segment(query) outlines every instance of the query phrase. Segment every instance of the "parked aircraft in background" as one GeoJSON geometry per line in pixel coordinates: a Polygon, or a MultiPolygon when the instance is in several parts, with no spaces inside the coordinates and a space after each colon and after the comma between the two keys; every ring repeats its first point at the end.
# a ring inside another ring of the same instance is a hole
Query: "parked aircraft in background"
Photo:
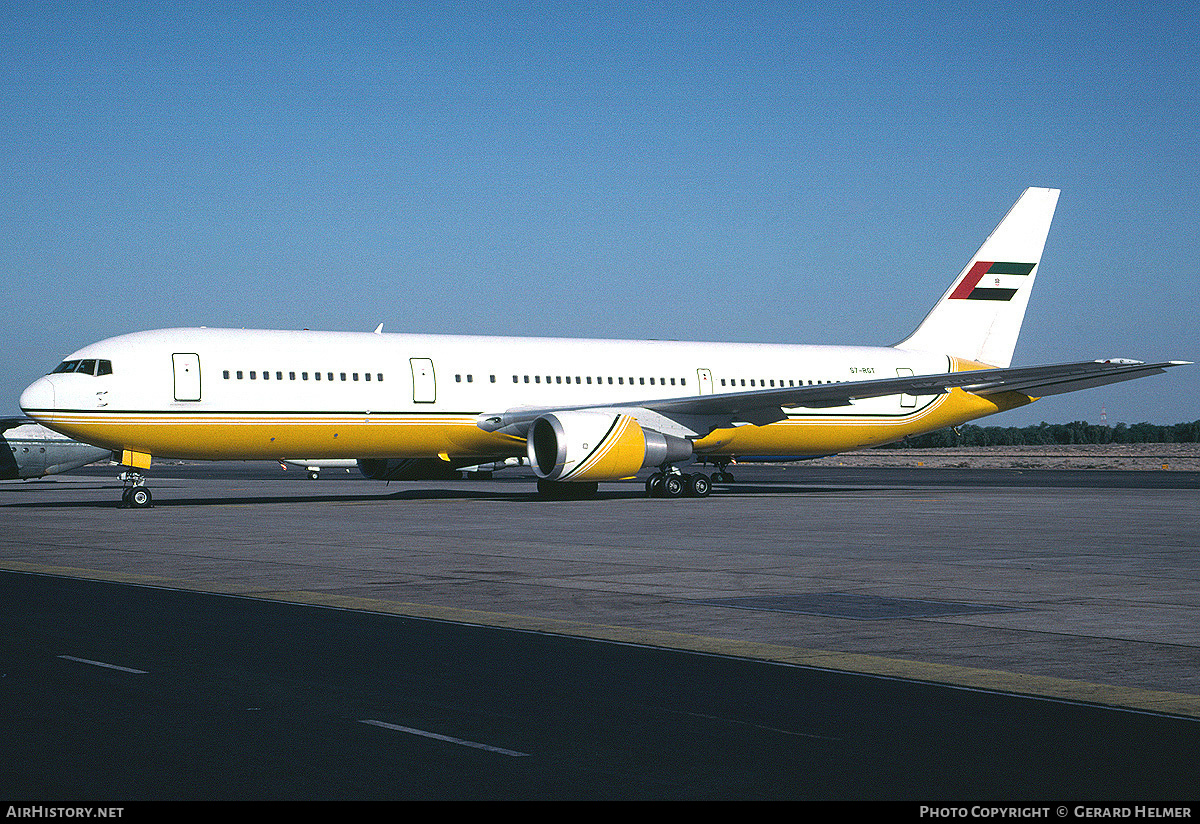
{"type": "Polygon", "coordinates": [[[0,421],[0,479],[22,479],[37,478],[68,471],[98,461],[111,459],[113,455],[110,449],[93,446],[70,439],[26,418],[7,418],[0,421]]]}
{"type": "MultiPolygon", "coordinates": [[[[547,496],[592,493],[600,481],[629,478],[648,467],[647,493],[656,496],[708,495],[713,484],[731,480],[724,468],[733,459],[807,458],[878,445],[1021,406],[1037,398],[1159,373],[1182,362],[1145,363],[1120,359],[1009,368],[1059,194],[1055,189],[1027,189],[913,333],[895,346],[842,346],[459,336],[197,328],[156,330],[112,337],[78,350],[24,391],[20,406],[31,418],[72,437],[110,448],[134,470],[148,469],[152,456],[215,460],[262,459],[355,460],[369,478],[403,477],[416,467],[460,468],[526,456],[547,496]],[[696,459],[718,465],[714,476],[680,471],[696,459]]],[[[125,496],[135,506],[149,505],[150,496],[138,472],[125,496]]]]}
{"type": "Polygon", "coordinates": [[[322,469],[358,469],[366,477],[379,480],[442,480],[458,478],[490,478],[493,472],[512,466],[525,465],[524,457],[511,457],[506,459],[477,465],[461,467],[438,459],[412,459],[405,461],[382,461],[369,459],[317,460],[286,459],[280,462],[284,469],[289,465],[304,468],[311,480],[319,480],[322,469]]]}
{"type": "Polygon", "coordinates": [[[322,469],[344,469],[348,471],[358,466],[358,461],[351,459],[325,460],[313,460],[285,459],[280,461],[281,467],[286,471],[289,466],[293,466],[303,468],[311,480],[319,480],[322,469]]]}

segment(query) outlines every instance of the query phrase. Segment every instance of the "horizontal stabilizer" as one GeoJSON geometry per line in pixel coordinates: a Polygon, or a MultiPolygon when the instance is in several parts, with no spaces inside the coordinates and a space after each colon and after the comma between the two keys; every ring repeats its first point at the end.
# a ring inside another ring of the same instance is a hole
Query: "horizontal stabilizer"
{"type": "Polygon", "coordinates": [[[1134,361],[1098,361],[1081,364],[1068,364],[1064,369],[1037,374],[1038,367],[1031,368],[1028,378],[1014,377],[1000,381],[994,387],[986,383],[962,386],[965,391],[987,396],[1000,392],[1017,391],[1032,397],[1043,397],[1096,387],[1161,373],[1171,366],[1189,365],[1184,361],[1173,361],[1147,364],[1134,361]],[[1104,367],[1100,369],[1087,368],[1095,363],[1104,367]]]}

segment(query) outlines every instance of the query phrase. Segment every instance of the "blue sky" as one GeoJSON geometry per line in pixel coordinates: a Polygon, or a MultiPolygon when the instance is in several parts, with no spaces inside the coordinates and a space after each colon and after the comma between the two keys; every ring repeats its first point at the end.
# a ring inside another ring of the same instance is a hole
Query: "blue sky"
{"type": "MultiPolygon", "coordinates": [[[[1063,190],[1014,365],[1107,357],[1200,360],[1195,241],[1200,234],[1200,97],[1196,66],[1200,35],[1192,4],[1005,4],[741,4],[433,4],[409,11],[367,3],[95,6],[5,3],[0,21],[0,261],[8,293],[8,331],[0,362],[0,414],[16,413],[20,390],[79,345],[137,329],[191,325],[405,331],[822,343],[892,344],[913,329],[1023,189],[1034,184],[1063,190]]],[[[1140,381],[1053,398],[988,420],[1005,425],[1077,419],[1165,423],[1200,418],[1200,366],[1140,381]]]]}

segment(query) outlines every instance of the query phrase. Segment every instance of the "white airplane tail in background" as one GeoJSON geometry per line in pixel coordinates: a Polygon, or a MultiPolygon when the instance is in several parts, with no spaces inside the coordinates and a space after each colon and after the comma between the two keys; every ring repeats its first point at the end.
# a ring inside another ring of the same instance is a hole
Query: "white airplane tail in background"
{"type": "Polygon", "coordinates": [[[1059,195],[1058,189],[1028,188],[1022,195],[916,330],[895,348],[943,353],[998,367],[1006,367],[1010,364],[1059,195]]]}

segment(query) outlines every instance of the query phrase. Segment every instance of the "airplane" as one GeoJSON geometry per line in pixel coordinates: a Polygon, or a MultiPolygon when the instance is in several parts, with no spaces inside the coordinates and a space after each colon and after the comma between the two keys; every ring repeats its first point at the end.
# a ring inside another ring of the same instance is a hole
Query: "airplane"
{"type": "Polygon", "coordinates": [[[349,471],[357,467],[365,477],[387,480],[444,480],[460,478],[490,478],[494,472],[513,466],[524,465],[525,459],[521,457],[511,457],[503,460],[468,466],[459,466],[436,459],[411,459],[401,464],[394,462],[375,462],[360,459],[320,460],[285,459],[280,462],[284,471],[289,466],[302,467],[311,480],[319,480],[322,469],[345,469],[349,471]]]}
{"type": "Polygon", "coordinates": [[[714,484],[732,481],[726,467],[734,460],[804,459],[879,445],[1022,406],[1042,397],[1152,375],[1187,362],[1111,359],[1021,367],[1010,365],[1059,195],[1058,189],[1028,188],[912,333],[891,347],[499,337],[348,332],[182,328],[134,332],[84,346],[26,389],[19,402],[26,415],[58,432],[111,449],[128,468],[123,500],[135,507],[151,505],[143,473],[154,456],[214,460],[272,459],[355,460],[369,478],[404,477],[415,466],[457,468],[527,456],[541,494],[552,499],[595,494],[599,482],[632,478],[647,467],[646,493],[654,498],[707,497],[714,484]],[[681,471],[697,460],[717,466],[714,475],[681,471]]]}
{"type": "Polygon", "coordinates": [[[113,457],[111,450],[72,440],[26,418],[0,418],[0,480],[38,478],[67,471],[113,457]]]}
{"type": "Polygon", "coordinates": [[[279,462],[285,472],[288,466],[295,466],[303,468],[311,480],[319,480],[322,469],[339,469],[343,468],[348,471],[358,466],[358,461],[353,459],[327,460],[293,459],[284,459],[279,462]]]}

